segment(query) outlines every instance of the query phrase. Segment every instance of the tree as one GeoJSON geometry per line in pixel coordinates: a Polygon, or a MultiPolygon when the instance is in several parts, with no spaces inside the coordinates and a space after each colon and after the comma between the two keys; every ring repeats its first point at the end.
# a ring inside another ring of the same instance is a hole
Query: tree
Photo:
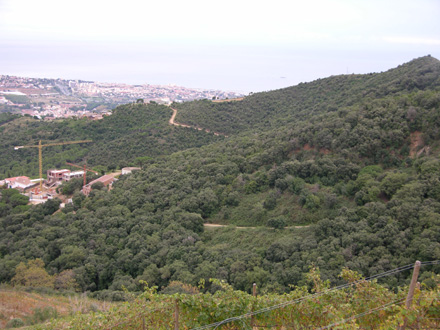
{"type": "Polygon", "coordinates": [[[55,276],[54,283],[54,288],[58,290],[62,289],[63,290],[72,290],[76,291],[80,288],[76,282],[75,277],[75,273],[70,269],[66,269],[60,273],[55,276]]]}
{"type": "Polygon", "coordinates": [[[284,218],[285,217],[278,217],[276,218],[272,218],[267,221],[267,226],[276,229],[284,229],[285,225],[286,227],[286,222],[284,218]]]}
{"type": "Polygon", "coordinates": [[[212,189],[211,188],[207,188],[203,190],[198,194],[198,200],[199,206],[202,212],[202,216],[207,216],[211,213],[217,208],[218,204],[218,199],[216,195],[212,189]]]}
{"type": "Polygon", "coordinates": [[[18,193],[11,196],[10,197],[9,202],[11,203],[12,207],[15,207],[21,205],[26,205],[28,202],[29,198],[26,196],[22,195],[18,193]]]}
{"type": "Polygon", "coordinates": [[[25,205],[27,204],[29,199],[28,197],[21,194],[18,190],[14,189],[2,189],[0,195],[0,201],[10,205],[13,208],[20,205],[25,205]]]}
{"type": "Polygon", "coordinates": [[[76,178],[78,179],[73,179],[69,181],[64,183],[59,187],[58,186],[57,191],[61,191],[63,195],[71,195],[76,191],[77,191],[81,190],[83,183],[83,179],[82,179],[76,178]]]}
{"type": "Polygon", "coordinates": [[[148,156],[141,156],[143,157],[138,157],[135,159],[135,163],[139,166],[143,168],[144,166],[144,165],[153,160],[153,158],[148,156]]]}
{"type": "Polygon", "coordinates": [[[99,182],[95,182],[92,186],[91,188],[94,190],[101,190],[105,187],[103,183],[98,181],[99,182]]]}
{"type": "Polygon", "coordinates": [[[53,198],[55,199],[51,199],[47,200],[47,202],[43,204],[43,211],[45,215],[49,215],[52,214],[58,210],[61,203],[61,200],[57,198],[53,198]]]}
{"type": "Polygon", "coordinates": [[[277,191],[270,191],[267,197],[263,203],[263,207],[268,210],[272,210],[276,207],[278,198],[279,198],[279,192],[277,191]]]}
{"type": "Polygon", "coordinates": [[[408,178],[407,174],[401,173],[389,173],[382,181],[380,185],[381,191],[389,198],[391,198],[405,183],[408,178]]]}
{"type": "Polygon", "coordinates": [[[16,275],[12,278],[11,283],[15,286],[38,287],[43,287],[54,288],[54,277],[49,275],[44,268],[44,263],[41,259],[37,258],[38,259],[30,260],[26,263],[22,262],[16,267],[15,271],[16,275]]]}
{"type": "Polygon", "coordinates": [[[183,227],[194,232],[199,233],[203,232],[203,219],[200,214],[194,213],[185,213],[187,212],[179,214],[179,222],[182,226],[183,227]]]}
{"type": "Polygon", "coordinates": [[[319,208],[321,204],[321,201],[319,197],[313,194],[309,194],[306,198],[304,207],[305,206],[307,209],[311,209],[311,210],[319,208]]]}
{"type": "Polygon", "coordinates": [[[172,295],[177,293],[182,294],[190,294],[190,295],[199,293],[199,289],[196,287],[183,283],[179,281],[171,281],[169,285],[162,290],[161,293],[164,294],[172,295]]]}

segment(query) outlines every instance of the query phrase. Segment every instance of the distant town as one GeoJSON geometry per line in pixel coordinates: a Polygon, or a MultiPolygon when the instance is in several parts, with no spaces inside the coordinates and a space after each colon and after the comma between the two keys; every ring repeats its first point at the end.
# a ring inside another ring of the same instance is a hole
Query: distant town
{"type": "Polygon", "coordinates": [[[0,112],[13,112],[31,116],[41,119],[50,120],[73,117],[86,117],[92,119],[100,119],[106,115],[110,115],[112,109],[119,105],[134,102],[155,102],[163,104],[169,104],[173,102],[182,102],[203,99],[217,100],[232,99],[245,96],[237,92],[229,92],[214,90],[195,89],[171,85],[132,85],[117,83],[106,83],[78,80],[51,79],[39,78],[29,78],[5,75],[0,75],[0,112]]]}

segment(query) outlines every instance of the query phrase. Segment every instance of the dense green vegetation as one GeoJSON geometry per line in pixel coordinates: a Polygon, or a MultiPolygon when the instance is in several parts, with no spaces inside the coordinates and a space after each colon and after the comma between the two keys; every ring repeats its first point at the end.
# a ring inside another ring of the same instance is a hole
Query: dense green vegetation
{"type": "Polygon", "coordinates": [[[28,204],[29,198],[19,193],[19,191],[14,189],[2,189],[0,192],[0,218],[9,214],[18,214],[29,209],[31,207],[26,204],[28,204]]]}
{"type": "MultiPolygon", "coordinates": [[[[348,283],[336,290],[329,289],[329,283],[322,280],[318,269],[313,268],[306,276],[310,286],[295,287],[287,294],[282,295],[274,294],[259,295],[255,297],[241,291],[234,291],[232,287],[223,282],[216,280],[212,281],[217,289],[215,293],[200,293],[199,288],[203,288],[204,283],[200,283],[198,289],[175,281],[169,286],[175,290],[165,294],[156,294],[156,288],[146,287],[144,293],[136,297],[132,297],[129,302],[113,307],[109,312],[88,314],[76,314],[74,318],[57,320],[34,329],[59,329],[63,328],[76,329],[173,329],[176,325],[180,329],[238,329],[265,328],[288,329],[334,329],[394,329],[405,323],[407,328],[437,329],[440,323],[438,318],[440,309],[439,287],[435,286],[430,290],[425,288],[416,290],[412,309],[407,311],[404,307],[406,292],[402,290],[395,292],[377,284],[377,281],[366,281],[354,272],[344,269],[339,276],[348,283]],[[178,305],[178,324],[174,317],[176,309],[178,305]],[[252,318],[249,313],[254,313],[252,318]]],[[[438,285],[439,277],[431,279],[438,285]]]]}
{"type": "MultiPolygon", "coordinates": [[[[20,150],[30,164],[25,164],[9,151],[11,146],[23,141],[91,138],[96,142],[89,146],[68,146],[44,150],[47,164],[62,164],[61,159],[78,160],[87,157],[89,163],[112,168],[134,162],[137,156],[144,169],[131,175],[122,176],[111,191],[95,190],[87,197],[77,192],[73,197],[73,204],[55,214],[57,200],[16,213],[7,208],[0,221],[0,281],[11,281],[19,262],[42,257],[50,275],[72,270],[80,290],[94,291],[96,296],[109,297],[124,287],[133,291],[142,290],[141,279],[165,291],[173,280],[196,286],[201,278],[207,283],[203,291],[214,290],[208,278],[224,279],[236,289],[248,291],[254,281],[265,292],[289,292],[291,284],[306,284],[306,274],[313,264],[321,268],[323,279],[340,284],[339,269],[347,267],[369,276],[420,260],[440,260],[440,160],[438,156],[440,132],[440,62],[430,57],[424,57],[382,74],[334,77],[282,90],[254,95],[240,102],[214,104],[212,113],[202,113],[200,105],[212,106],[209,101],[186,103],[178,111],[194,113],[194,122],[178,121],[232,134],[226,139],[195,130],[168,126],[171,109],[155,105],[129,105],[117,108],[114,114],[100,122],[70,121],[47,124],[39,122],[15,120],[0,128],[8,157],[1,160],[1,169],[36,168],[35,150],[20,150]],[[245,230],[232,227],[203,229],[203,222],[210,222],[250,227],[245,230]]],[[[408,273],[384,280],[392,287],[405,283],[408,273]]],[[[424,280],[439,269],[439,265],[427,267],[424,280]]]]}
{"type": "Polygon", "coordinates": [[[372,101],[390,96],[404,95],[421,90],[432,89],[438,91],[440,82],[440,71],[437,59],[427,56],[408,63],[383,73],[377,73],[365,75],[344,75],[321,79],[306,84],[304,83],[288,88],[256,94],[247,97],[242,101],[234,101],[222,103],[217,103],[206,100],[172,105],[179,110],[175,121],[209,129],[216,132],[222,132],[230,135],[245,130],[267,128],[274,129],[287,124],[298,125],[298,121],[308,121],[318,115],[336,111],[345,108],[368,106],[372,101]]]}
{"type": "Polygon", "coordinates": [[[21,175],[34,176],[38,175],[38,150],[33,148],[14,150],[14,146],[27,145],[36,145],[40,139],[45,143],[63,141],[70,141],[90,139],[94,142],[90,144],[73,145],[45,148],[43,152],[43,165],[44,169],[65,167],[65,162],[81,163],[86,159],[90,166],[100,166],[110,169],[120,168],[131,164],[136,165],[136,158],[145,156],[156,157],[188,148],[197,147],[223,138],[195,130],[190,130],[167,125],[172,112],[168,107],[157,105],[133,104],[121,106],[114,110],[112,115],[98,121],[92,121],[85,119],[73,119],[51,122],[46,122],[26,117],[18,118],[12,121],[4,114],[0,123],[9,120],[7,124],[0,126],[0,177],[8,177],[21,175]]]}
{"type": "Polygon", "coordinates": [[[3,125],[20,117],[20,115],[18,115],[6,112],[7,113],[0,113],[0,125],[3,125]]]}

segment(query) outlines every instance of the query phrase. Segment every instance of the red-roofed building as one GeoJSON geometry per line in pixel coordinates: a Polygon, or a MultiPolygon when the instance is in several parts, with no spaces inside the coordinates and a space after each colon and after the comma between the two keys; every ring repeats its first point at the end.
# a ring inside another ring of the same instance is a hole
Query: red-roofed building
{"type": "Polygon", "coordinates": [[[4,179],[5,185],[6,183],[7,188],[11,188],[20,190],[22,191],[35,185],[35,183],[30,181],[29,177],[23,176],[18,176],[20,177],[16,177],[8,178],[4,179]]]}
{"type": "Polygon", "coordinates": [[[92,189],[92,185],[99,182],[103,183],[104,186],[110,188],[115,179],[112,175],[105,175],[89,183],[85,186],[83,187],[82,191],[84,195],[89,195],[92,189]]]}

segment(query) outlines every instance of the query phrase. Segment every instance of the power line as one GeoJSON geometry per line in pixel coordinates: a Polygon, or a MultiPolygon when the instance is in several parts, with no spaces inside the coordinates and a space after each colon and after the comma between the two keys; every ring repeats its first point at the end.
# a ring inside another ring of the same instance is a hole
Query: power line
{"type": "Polygon", "coordinates": [[[401,304],[405,302],[406,298],[401,298],[403,299],[396,300],[392,302],[383,305],[369,310],[365,312],[355,315],[351,317],[331,324],[323,327],[318,328],[317,330],[323,330],[328,329],[337,325],[343,324],[351,320],[362,317],[366,315],[371,314],[377,311],[379,311],[396,304],[401,304]]]}
{"type": "Polygon", "coordinates": [[[440,264],[440,260],[436,260],[434,261],[422,262],[421,265],[436,265],[440,264]]]}

